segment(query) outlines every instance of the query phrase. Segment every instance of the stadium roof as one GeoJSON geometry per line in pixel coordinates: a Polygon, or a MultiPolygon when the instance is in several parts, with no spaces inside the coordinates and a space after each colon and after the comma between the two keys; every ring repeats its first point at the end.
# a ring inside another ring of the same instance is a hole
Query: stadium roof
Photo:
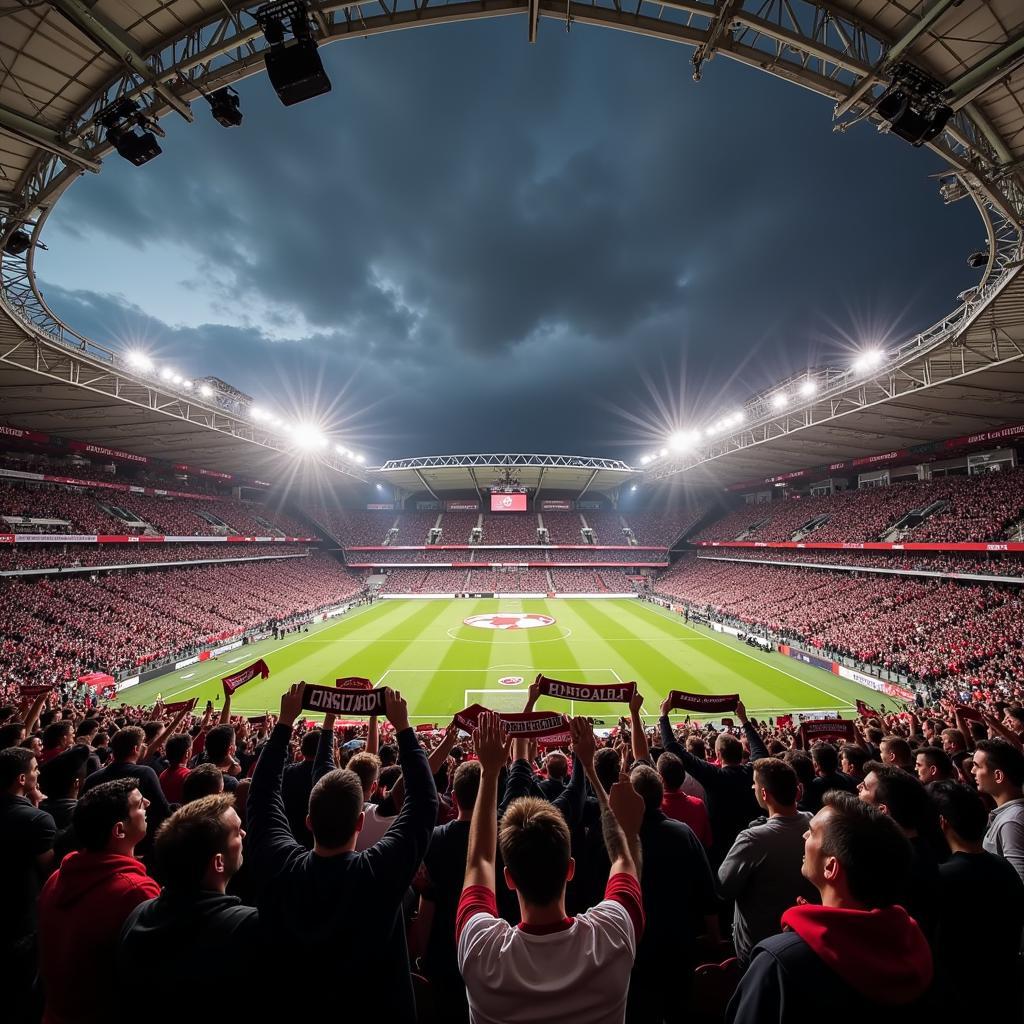
{"type": "MultiPolygon", "coordinates": [[[[867,380],[832,374],[812,402],[792,403],[781,417],[755,399],[743,428],[720,434],[685,458],[671,457],[647,468],[649,480],[677,474],[723,482],[910,444],[1019,418],[1022,297],[1019,277],[1024,199],[1024,5],[1018,0],[715,0],[642,0],[627,10],[615,0],[431,0],[396,0],[390,5],[331,0],[309,0],[315,35],[322,44],[400,29],[491,16],[525,15],[524,39],[535,40],[541,17],[630,31],[687,45],[698,80],[715,56],[731,58],[810,89],[834,102],[832,115],[839,130],[861,118],[885,125],[879,105],[898,83],[901,62],[909,62],[936,82],[929,102],[947,104],[954,113],[928,146],[947,162],[950,174],[939,183],[944,200],[974,202],[988,240],[978,286],[947,319],[906,344],[867,380]]],[[[266,42],[255,18],[257,4],[217,0],[43,0],[13,0],[0,10],[0,243],[23,231],[37,242],[53,204],[78,176],[98,169],[112,150],[98,119],[115,99],[134,98],[148,117],[194,117],[192,102],[208,92],[263,71],[266,42]]],[[[11,422],[149,454],[280,479],[287,462],[280,454],[281,441],[225,399],[211,403],[138,376],[119,354],[76,333],[50,311],[36,286],[32,246],[0,256],[0,393],[11,422]]],[[[327,459],[348,476],[365,478],[361,469],[333,456],[327,459]]],[[[410,469],[387,470],[396,482],[410,469]]],[[[435,467],[438,485],[450,467],[435,467]]]]}

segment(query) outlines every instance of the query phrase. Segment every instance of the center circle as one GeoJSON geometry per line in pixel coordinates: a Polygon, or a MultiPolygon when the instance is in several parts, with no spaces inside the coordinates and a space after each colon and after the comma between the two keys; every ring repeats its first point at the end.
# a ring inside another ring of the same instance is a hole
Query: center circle
{"type": "Polygon", "coordinates": [[[463,620],[464,625],[482,629],[515,630],[530,629],[554,625],[556,621],[553,617],[537,613],[508,612],[473,615],[463,620]]]}

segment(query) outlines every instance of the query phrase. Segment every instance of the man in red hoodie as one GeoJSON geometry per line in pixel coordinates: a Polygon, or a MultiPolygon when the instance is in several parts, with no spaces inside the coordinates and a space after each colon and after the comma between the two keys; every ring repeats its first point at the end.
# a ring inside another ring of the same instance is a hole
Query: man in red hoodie
{"type": "Polygon", "coordinates": [[[142,795],[136,778],[125,778],[98,785],[77,802],[72,821],[79,850],[68,854],[43,887],[38,905],[40,968],[45,990],[44,1024],[99,1024],[110,1016],[104,1000],[87,998],[95,979],[108,973],[115,957],[119,935],[126,918],[139,903],[160,896],[160,886],[147,875],[144,865],[134,855],[135,846],[146,836],[146,809],[150,803],[142,795]]]}
{"type": "Polygon", "coordinates": [[[933,968],[930,948],[918,925],[895,900],[904,889],[912,858],[911,846],[893,820],[851,794],[833,790],[825,794],[822,808],[810,822],[806,836],[802,873],[820,892],[821,906],[801,904],[782,914],[783,933],[764,940],[753,948],[750,965],[727,1009],[726,1024],[800,1024],[826,1016],[831,1024],[903,1024],[938,1014],[930,996],[933,968]]]}

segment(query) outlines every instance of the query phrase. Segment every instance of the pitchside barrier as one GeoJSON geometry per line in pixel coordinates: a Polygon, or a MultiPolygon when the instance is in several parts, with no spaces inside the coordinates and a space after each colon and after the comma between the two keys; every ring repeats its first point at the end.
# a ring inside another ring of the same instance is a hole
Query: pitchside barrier
{"type": "MultiPolygon", "coordinates": [[[[634,599],[639,596],[636,592],[620,593],[542,593],[522,592],[506,593],[451,592],[447,593],[421,593],[383,594],[379,595],[381,600],[415,599],[446,599],[465,598],[476,599],[487,598],[520,600],[553,598],[562,599],[634,599]]],[[[416,567],[421,568],[424,562],[416,567]]]]}

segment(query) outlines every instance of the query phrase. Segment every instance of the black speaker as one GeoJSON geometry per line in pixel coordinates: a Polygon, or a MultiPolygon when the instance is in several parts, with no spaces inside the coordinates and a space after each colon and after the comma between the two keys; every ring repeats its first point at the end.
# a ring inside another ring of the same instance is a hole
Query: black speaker
{"type": "Polygon", "coordinates": [[[264,56],[268,75],[273,86],[283,104],[289,106],[331,91],[331,83],[324,70],[315,41],[310,38],[299,38],[270,48],[264,56]]]}

